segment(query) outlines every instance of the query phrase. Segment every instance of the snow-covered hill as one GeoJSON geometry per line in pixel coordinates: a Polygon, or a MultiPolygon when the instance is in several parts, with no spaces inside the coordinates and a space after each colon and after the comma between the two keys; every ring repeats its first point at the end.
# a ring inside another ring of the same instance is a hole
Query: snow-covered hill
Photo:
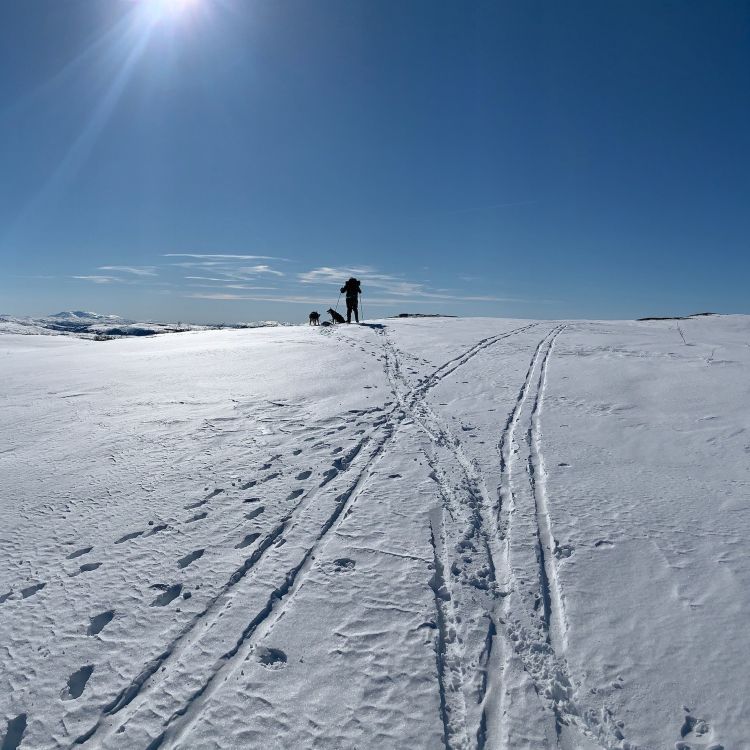
{"type": "Polygon", "coordinates": [[[99,343],[70,337],[0,336],[3,374],[0,407],[0,735],[3,748],[425,748],[579,749],[750,748],[750,680],[747,623],[750,618],[750,317],[725,316],[648,322],[550,322],[480,319],[405,319],[358,327],[230,330],[99,343]]]}

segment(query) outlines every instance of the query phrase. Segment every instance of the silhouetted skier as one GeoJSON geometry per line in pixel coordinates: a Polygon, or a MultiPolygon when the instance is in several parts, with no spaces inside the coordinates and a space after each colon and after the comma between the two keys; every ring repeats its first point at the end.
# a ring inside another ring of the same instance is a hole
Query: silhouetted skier
{"type": "Polygon", "coordinates": [[[361,290],[360,281],[353,277],[351,277],[340,290],[342,294],[346,292],[347,319],[347,323],[351,323],[351,317],[353,311],[354,313],[356,322],[359,323],[358,312],[359,295],[361,294],[361,290]]]}

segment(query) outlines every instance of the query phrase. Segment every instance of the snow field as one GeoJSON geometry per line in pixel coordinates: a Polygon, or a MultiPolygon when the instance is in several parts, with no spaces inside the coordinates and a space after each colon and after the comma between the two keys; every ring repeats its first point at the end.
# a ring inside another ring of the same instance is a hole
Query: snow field
{"type": "Polygon", "coordinates": [[[596,748],[749,748],[745,624],[750,608],[746,555],[750,402],[747,381],[749,319],[737,316],[673,322],[631,323],[422,319],[334,329],[287,328],[187,333],[148,339],[94,342],[64,338],[2,336],[0,350],[6,376],[2,392],[0,626],[0,723],[5,719],[3,748],[47,747],[596,748]]]}

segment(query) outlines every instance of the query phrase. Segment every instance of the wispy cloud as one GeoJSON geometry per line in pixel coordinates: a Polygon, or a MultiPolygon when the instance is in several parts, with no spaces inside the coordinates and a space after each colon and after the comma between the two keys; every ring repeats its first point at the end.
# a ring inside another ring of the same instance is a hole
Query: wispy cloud
{"type": "Polygon", "coordinates": [[[456,288],[444,288],[425,280],[410,279],[401,274],[386,273],[372,266],[360,265],[351,267],[323,266],[288,275],[267,263],[248,263],[249,260],[270,259],[270,256],[194,253],[169,253],[162,257],[186,260],[145,266],[106,265],[98,267],[99,271],[112,273],[77,275],[70,278],[102,285],[112,284],[135,285],[146,287],[170,286],[184,297],[197,300],[238,301],[308,305],[324,310],[335,301],[340,285],[351,276],[360,277],[364,291],[364,306],[400,308],[410,305],[422,306],[455,303],[529,303],[534,301],[498,294],[486,294],[479,286],[481,279],[467,275],[455,277],[456,288]],[[152,278],[161,275],[163,280],[152,278]]]}
{"type": "Polygon", "coordinates": [[[203,281],[226,282],[226,278],[220,277],[191,276],[185,276],[184,278],[187,280],[199,280],[203,281]]]}
{"type": "Polygon", "coordinates": [[[375,269],[367,266],[347,268],[337,268],[325,266],[298,274],[299,281],[305,284],[342,283],[351,276],[359,277],[366,281],[368,286],[385,289],[394,294],[413,295],[423,288],[423,284],[405,281],[400,277],[389,274],[380,273],[375,269]]]}
{"type": "Polygon", "coordinates": [[[274,286],[264,286],[241,284],[225,283],[220,285],[212,284],[192,283],[187,286],[194,288],[203,288],[216,290],[225,289],[232,289],[261,291],[273,291],[278,288],[274,286]]]}
{"type": "Polygon", "coordinates": [[[88,281],[97,284],[126,283],[125,280],[116,277],[104,275],[75,275],[70,278],[88,281]]]}
{"type": "Polygon", "coordinates": [[[205,268],[207,272],[215,274],[220,274],[227,278],[238,280],[250,280],[259,275],[272,275],[280,277],[284,276],[284,273],[265,264],[250,266],[235,266],[225,261],[185,261],[172,264],[173,266],[188,269],[194,268],[196,269],[205,268]]]}
{"type": "Polygon", "coordinates": [[[170,264],[175,267],[186,268],[206,268],[206,269],[226,266],[226,261],[183,261],[170,264]]]}
{"type": "Polygon", "coordinates": [[[200,259],[223,260],[272,260],[287,261],[288,259],[279,257],[262,255],[249,255],[227,254],[208,254],[186,253],[165,253],[162,257],[180,257],[200,259]]]}
{"type": "Polygon", "coordinates": [[[119,266],[100,266],[98,270],[107,271],[114,271],[132,274],[138,276],[158,276],[156,268],[151,266],[145,267],[119,266]]]}
{"type": "Polygon", "coordinates": [[[267,265],[257,265],[253,266],[248,266],[240,267],[232,271],[225,271],[226,275],[230,275],[239,276],[243,275],[247,276],[262,275],[267,275],[284,276],[284,273],[272,268],[267,265]]]}
{"type": "MultiPolygon", "coordinates": [[[[371,267],[343,268],[322,267],[298,274],[299,281],[304,284],[316,284],[341,283],[351,275],[361,278],[363,286],[374,288],[395,296],[394,299],[382,300],[382,304],[425,301],[495,302],[518,302],[523,301],[515,298],[486,295],[467,295],[455,290],[433,289],[423,283],[407,281],[398,276],[382,273],[371,267]]],[[[374,298],[372,304],[376,303],[374,298]]]]}

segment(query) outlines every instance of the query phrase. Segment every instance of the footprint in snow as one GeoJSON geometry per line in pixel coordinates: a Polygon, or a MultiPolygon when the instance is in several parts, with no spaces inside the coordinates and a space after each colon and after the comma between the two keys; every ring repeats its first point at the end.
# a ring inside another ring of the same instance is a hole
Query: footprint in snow
{"type": "Polygon", "coordinates": [[[606,539],[601,539],[596,542],[594,546],[598,548],[599,547],[613,547],[615,543],[610,540],[606,539]]]}
{"type": "Polygon", "coordinates": [[[305,489],[299,488],[297,489],[292,491],[287,497],[287,501],[293,500],[299,497],[303,494],[304,490],[305,489]]]}
{"type": "Polygon", "coordinates": [[[96,563],[88,563],[80,566],[77,572],[71,574],[70,577],[75,577],[83,573],[92,571],[98,569],[102,565],[101,561],[96,563]]]}
{"type": "Polygon", "coordinates": [[[131,540],[141,536],[144,532],[142,529],[141,531],[133,532],[126,534],[119,539],[115,541],[115,544],[120,544],[131,540]]]}
{"type": "Polygon", "coordinates": [[[87,665],[82,667],[70,675],[68,679],[67,686],[61,692],[61,698],[66,701],[79,698],[82,694],[89,679],[94,670],[94,665],[87,665]]]}
{"type": "Polygon", "coordinates": [[[675,743],[675,750],[713,750],[724,750],[724,746],[719,743],[712,742],[712,737],[713,733],[707,721],[703,719],[692,716],[686,708],[686,715],[680,733],[682,740],[675,743]]]}
{"type": "Polygon", "coordinates": [[[107,610],[92,617],[86,632],[88,636],[96,635],[102,631],[105,626],[111,622],[114,616],[115,612],[114,610],[107,610]]]}
{"type": "Polygon", "coordinates": [[[69,560],[77,558],[84,555],[90,553],[93,549],[92,545],[88,547],[85,547],[75,551],[70,554],[65,558],[69,560]]]}
{"type": "Polygon", "coordinates": [[[293,455],[295,456],[299,455],[303,452],[302,449],[297,449],[293,451],[293,455]]]}
{"type": "Polygon", "coordinates": [[[235,549],[239,549],[244,548],[252,544],[260,535],[259,533],[251,533],[246,535],[242,541],[235,545],[235,549]]]}
{"type": "Polygon", "coordinates": [[[355,561],[349,558],[340,558],[333,561],[334,567],[337,572],[350,572],[354,570],[355,566],[355,561]]]}
{"type": "Polygon", "coordinates": [[[201,558],[204,553],[204,549],[200,549],[192,552],[179,559],[177,562],[179,568],[184,568],[186,567],[198,559],[201,558]]]}
{"type": "Polygon", "coordinates": [[[1,746],[2,750],[17,750],[21,743],[27,726],[27,714],[23,713],[7,721],[7,728],[4,740],[1,746]]]}
{"type": "Polygon", "coordinates": [[[41,590],[46,587],[46,583],[40,583],[21,589],[22,598],[28,598],[32,596],[41,590]]]}
{"type": "Polygon", "coordinates": [[[194,509],[200,507],[208,502],[208,500],[204,499],[191,503],[190,503],[184,506],[184,509],[194,509]]]}
{"type": "Polygon", "coordinates": [[[287,664],[287,655],[280,649],[258,646],[256,649],[256,653],[259,663],[267,669],[281,669],[287,664]]]}
{"type": "Polygon", "coordinates": [[[251,520],[257,517],[263,513],[265,509],[264,506],[259,506],[250,512],[245,514],[245,520],[251,520]]]}
{"type": "Polygon", "coordinates": [[[182,584],[175,584],[171,586],[167,586],[163,584],[156,584],[151,587],[164,589],[162,593],[156,597],[150,605],[152,607],[162,607],[166,606],[179,596],[182,591],[182,584]]]}
{"type": "Polygon", "coordinates": [[[187,522],[190,523],[198,521],[203,519],[207,517],[208,513],[207,512],[203,512],[197,514],[190,518],[187,522]]]}
{"type": "Polygon", "coordinates": [[[560,545],[558,543],[555,547],[554,552],[555,557],[559,559],[564,558],[569,558],[573,553],[576,548],[572,545],[568,544],[564,544],[560,545]]]}
{"type": "Polygon", "coordinates": [[[307,470],[300,472],[296,477],[297,482],[298,481],[302,481],[307,479],[311,476],[312,472],[311,470],[307,470]]]}
{"type": "Polygon", "coordinates": [[[0,604],[4,603],[4,602],[11,597],[13,593],[13,589],[7,592],[7,593],[0,595],[0,604]]]}
{"type": "MultiPolygon", "coordinates": [[[[167,529],[169,525],[165,524],[161,524],[156,526],[147,533],[146,532],[145,536],[152,536],[158,533],[167,529]]],[[[151,523],[153,522],[148,522],[151,523]]]]}

